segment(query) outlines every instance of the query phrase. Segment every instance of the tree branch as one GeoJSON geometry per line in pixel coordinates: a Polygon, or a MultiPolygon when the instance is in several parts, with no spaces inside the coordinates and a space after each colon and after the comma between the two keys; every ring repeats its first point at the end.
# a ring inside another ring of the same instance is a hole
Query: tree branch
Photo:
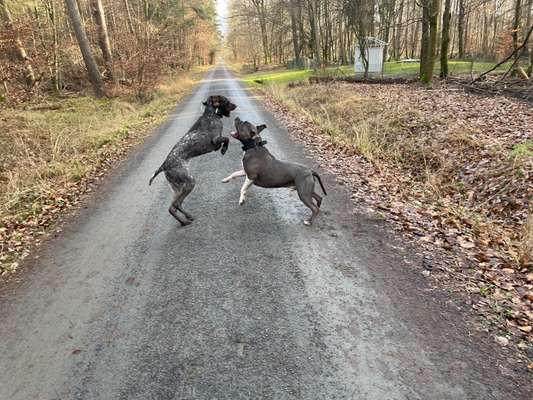
{"type": "MultiPolygon", "coordinates": [[[[526,46],[529,40],[529,38],[533,31],[533,24],[529,29],[527,34],[522,44],[511,52],[506,58],[497,64],[492,68],[478,76],[478,77],[470,82],[470,84],[472,84],[476,82],[505,63],[509,60],[526,46]]],[[[514,67],[514,62],[513,65],[514,67]]]]}

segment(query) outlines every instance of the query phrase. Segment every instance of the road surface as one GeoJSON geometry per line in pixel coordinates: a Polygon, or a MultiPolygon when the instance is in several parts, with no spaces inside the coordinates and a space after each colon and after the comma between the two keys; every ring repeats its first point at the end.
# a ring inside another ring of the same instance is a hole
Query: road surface
{"type": "MultiPolygon", "coordinates": [[[[514,379],[488,338],[474,335],[463,320],[463,315],[444,297],[429,291],[422,275],[404,260],[410,258],[409,249],[391,236],[380,222],[355,214],[349,196],[333,177],[323,172],[329,193],[315,226],[308,228],[301,223],[308,211],[291,191],[252,188],[246,205],[238,206],[239,180],[225,185],[219,180],[240,167],[241,149],[234,140],[225,156],[215,153],[194,160],[191,167],[198,185],[183,205],[197,217],[193,225],[181,229],[167,211],[171,196],[162,174],[150,188],[147,181],[179,137],[183,135],[201,113],[201,102],[210,94],[224,94],[240,106],[233,115],[269,126],[263,135],[275,155],[317,167],[307,154],[222,65],[214,69],[151,139],[117,169],[57,237],[50,239],[26,266],[22,282],[9,284],[0,290],[0,400],[199,399],[348,399],[371,400],[526,399],[528,387],[514,379]]],[[[232,120],[225,119],[225,135],[232,127],[232,120]]]]}

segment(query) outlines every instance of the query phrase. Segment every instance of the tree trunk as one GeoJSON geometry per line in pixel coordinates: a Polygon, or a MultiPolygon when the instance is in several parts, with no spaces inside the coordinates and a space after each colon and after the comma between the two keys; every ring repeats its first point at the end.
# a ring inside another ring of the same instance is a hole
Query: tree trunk
{"type": "MultiPolygon", "coordinates": [[[[527,73],[530,79],[533,71],[533,49],[531,46],[531,42],[532,44],[531,37],[528,41],[527,50],[529,57],[529,65],[527,69],[527,73]]],[[[526,29],[530,27],[531,26],[533,2],[533,0],[528,0],[528,9],[527,20],[526,25],[527,25],[526,29]]]]}
{"type": "Polygon", "coordinates": [[[309,13],[311,29],[311,35],[313,43],[313,50],[315,58],[315,68],[320,68],[321,64],[320,48],[318,26],[317,22],[318,14],[317,10],[318,6],[318,0],[309,0],[309,13]]]}
{"type": "Polygon", "coordinates": [[[342,17],[339,17],[338,20],[337,34],[339,41],[337,51],[337,57],[338,57],[337,61],[339,65],[343,64],[345,63],[344,58],[343,52],[344,46],[344,34],[343,30],[342,17]]]}
{"type": "Polygon", "coordinates": [[[97,28],[98,36],[98,43],[102,53],[107,73],[111,81],[115,80],[114,74],[113,61],[111,50],[110,42],[108,34],[107,25],[103,5],[101,0],[91,0],[91,7],[93,18],[95,22],[97,28]]]}
{"type": "Polygon", "coordinates": [[[440,62],[441,67],[440,78],[448,78],[448,57],[450,28],[451,10],[451,0],[445,0],[445,6],[443,15],[442,36],[440,62]]]}
{"type": "Polygon", "coordinates": [[[465,0],[459,0],[458,7],[458,12],[459,10],[458,17],[458,55],[459,59],[464,59],[464,48],[465,42],[464,38],[465,28],[465,3],[464,5],[465,0]]]}
{"type": "Polygon", "coordinates": [[[266,22],[265,18],[260,17],[261,36],[262,40],[264,60],[264,64],[268,64],[269,50],[268,39],[266,26],[266,22]]]}
{"type": "Polygon", "coordinates": [[[128,29],[131,34],[135,34],[135,32],[132,19],[131,12],[128,0],[123,0],[125,6],[127,18],[127,23],[128,29]]]}
{"type": "MultiPolygon", "coordinates": [[[[401,0],[397,16],[395,17],[397,18],[395,21],[394,13],[394,9],[392,10],[393,16],[394,26],[393,43],[393,47],[392,58],[396,60],[400,58],[401,54],[400,47],[401,47],[402,29],[400,25],[402,23],[404,12],[404,0],[401,0]]],[[[406,30],[407,32],[407,27],[406,30]]]]}
{"type": "Polygon", "coordinates": [[[484,7],[482,18],[483,18],[481,34],[481,54],[483,59],[488,59],[489,48],[488,43],[489,30],[490,24],[490,20],[485,8],[484,7]]]}
{"type": "MultiPolygon", "coordinates": [[[[414,58],[414,47],[416,43],[415,39],[415,35],[414,33],[420,23],[416,22],[413,24],[405,26],[405,35],[404,39],[405,47],[405,53],[407,57],[414,58]],[[413,48],[412,50],[409,48],[409,44],[411,44],[413,48]]],[[[408,0],[407,7],[407,16],[417,17],[416,12],[417,10],[415,1],[410,2],[412,6],[411,8],[408,0]]],[[[401,50],[398,50],[398,53],[401,53],[401,50]]],[[[399,22],[401,23],[401,19],[399,22]]]]}
{"type": "Polygon", "coordinates": [[[331,53],[332,33],[331,24],[330,9],[326,0],[323,4],[324,4],[323,14],[324,26],[322,30],[323,34],[323,61],[326,65],[331,62],[331,53]]]}
{"type": "MultiPolygon", "coordinates": [[[[420,27],[422,26],[421,22],[417,21],[414,28],[412,33],[413,33],[412,37],[411,44],[412,45],[410,58],[415,58],[416,51],[417,49],[417,45],[420,27]]],[[[416,2],[413,1],[413,13],[417,12],[416,11],[416,2]]]]}
{"type": "Polygon", "coordinates": [[[12,32],[14,39],[14,43],[18,59],[23,63],[26,71],[25,81],[30,88],[34,86],[36,80],[34,72],[28,56],[20,38],[18,32],[13,23],[12,17],[5,0],[0,0],[0,6],[3,12],[3,17],[5,25],[8,31],[12,32]]]}
{"type": "Polygon", "coordinates": [[[76,0],[65,0],[69,17],[71,21],[84,61],[88,74],[89,79],[93,87],[95,96],[99,98],[105,96],[105,91],[104,86],[99,69],[93,55],[87,36],[86,32],[81,20],[80,14],[76,0]]]}
{"type": "MultiPolygon", "coordinates": [[[[383,60],[386,61],[388,60],[389,47],[388,42],[389,42],[391,25],[393,24],[394,18],[395,0],[388,0],[385,5],[384,4],[385,9],[382,16],[383,20],[383,40],[386,44],[383,49],[383,60]]],[[[401,4],[399,14],[403,7],[403,1],[401,4]]],[[[393,33],[393,43],[395,38],[393,33]]]]}
{"type": "Polygon", "coordinates": [[[440,8],[441,0],[431,0],[430,22],[429,20],[430,29],[429,27],[430,33],[428,51],[428,62],[426,66],[426,77],[428,83],[432,81],[433,76],[433,72],[435,64],[435,59],[437,51],[438,25],[439,18],[440,12],[440,8]]]}
{"type": "Polygon", "coordinates": [[[58,20],[54,2],[51,0],[46,0],[45,4],[52,27],[53,37],[53,68],[51,68],[51,72],[52,80],[54,87],[55,91],[58,92],[61,90],[61,79],[59,67],[59,51],[58,20]]]}
{"type": "Polygon", "coordinates": [[[423,82],[426,81],[425,73],[426,71],[426,66],[428,62],[429,38],[429,2],[433,0],[425,0],[425,2],[421,2],[422,10],[422,30],[421,34],[420,65],[420,77],[423,82]]]}
{"type": "Polygon", "coordinates": [[[268,64],[269,56],[269,48],[267,28],[267,20],[265,4],[264,0],[251,0],[256,10],[261,32],[261,36],[263,48],[264,64],[268,64]]]}
{"type": "Polygon", "coordinates": [[[294,3],[294,0],[293,0],[288,3],[291,22],[292,38],[293,47],[294,51],[294,58],[296,64],[299,68],[301,63],[300,60],[300,44],[299,40],[297,22],[296,15],[296,11],[294,3]]]}
{"type": "Polygon", "coordinates": [[[512,38],[513,44],[513,49],[515,52],[515,68],[519,66],[518,64],[518,60],[520,56],[519,52],[515,50],[518,48],[519,44],[518,42],[519,40],[521,13],[521,0],[516,0],[514,9],[513,28],[512,38]]]}
{"type": "Polygon", "coordinates": [[[423,31],[423,39],[422,46],[425,46],[424,56],[421,60],[421,74],[420,78],[423,83],[431,83],[433,76],[433,72],[437,45],[438,27],[438,22],[440,10],[440,0],[427,0],[425,4],[423,2],[423,11],[424,17],[422,22],[426,24],[425,41],[423,31]]]}

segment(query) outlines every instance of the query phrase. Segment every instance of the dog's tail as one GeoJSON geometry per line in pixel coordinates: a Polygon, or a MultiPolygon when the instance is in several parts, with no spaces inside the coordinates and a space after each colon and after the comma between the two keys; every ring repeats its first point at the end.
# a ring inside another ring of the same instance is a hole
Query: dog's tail
{"type": "Polygon", "coordinates": [[[160,173],[164,170],[163,167],[164,166],[160,166],[155,172],[152,176],[149,181],[149,186],[151,185],[153,181],[159,173],[160,173]]]}
{"type": "Polygon", "coordinates": [[[321,179],[319,175],[314,170],[312,173],[315,178],[317,178],[318,181],[321,187],[324,194],[325,195],[327,196],[327,193],[325,189],[321,179]]]}

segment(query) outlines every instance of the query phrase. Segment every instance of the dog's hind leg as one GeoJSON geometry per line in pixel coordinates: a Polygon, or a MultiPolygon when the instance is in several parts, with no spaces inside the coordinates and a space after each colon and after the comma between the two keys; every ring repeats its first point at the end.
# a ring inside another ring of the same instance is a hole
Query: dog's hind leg
{"type": "Polygon", "coordinates": [[[319,209],[321,206],[322,201],[322,197],[315,192],[314,193],[313,191],[312,196],[316,201],[316,204],[319,209]]]}
{"type": "Polygon", "coordinates": [[[184,166],[181,166],[164,172],[174,194],[174,197],[171,205],[169,209],[170,214],[183,225],[189,225],[193,219],[191,215],[183,210],[182,205],[183,200],[188,196],[194,187],[194,179],[189,174],[187,170],[184,166]],[[181,218],[177,211],[178,211],[187,218],[181,218]]]}
{"type": "Polygon", "coordinates": [[[295,182],[300,200],[313,212],[310,218],[304,221],[304,225],[311,225],[313,221],[319,213],[319,207],[313,203],[314,194],[314,182],[312,176],[311,179],[307,179],[299,182],[295,182]]]}
{"type": "Polygon", "coordinates": [[[188,225],[192,223],[191,219],[185,218],[181,218],[178,212],[179,211],[181,212],[177,206],[175,201],[174,200],[169,208],[169,213],[182,225],[188,225]]]}
{"type": "Polygon", "coordinates": [[[312,225],[314,219],[315,219],[319,212],[319,208],[314,204],[311,198],[300,196],[301,201],[309,208],[311,209],[312,213],[311,217],[308,219],[304,220],[304,224],[310,226],[308,225],[312,225]]]}
{"type": "Polygon", "coordinates": [[[194,217],[189,213],[185,211],[182,207],[182,204],[185,198],[191,193],[194,188],[195,184],[193,179],[191,176],[191,181],[186,183],[178,198],[175,199],[176,208],[183,214],[191,221],[194,221],[194,217]]]}

